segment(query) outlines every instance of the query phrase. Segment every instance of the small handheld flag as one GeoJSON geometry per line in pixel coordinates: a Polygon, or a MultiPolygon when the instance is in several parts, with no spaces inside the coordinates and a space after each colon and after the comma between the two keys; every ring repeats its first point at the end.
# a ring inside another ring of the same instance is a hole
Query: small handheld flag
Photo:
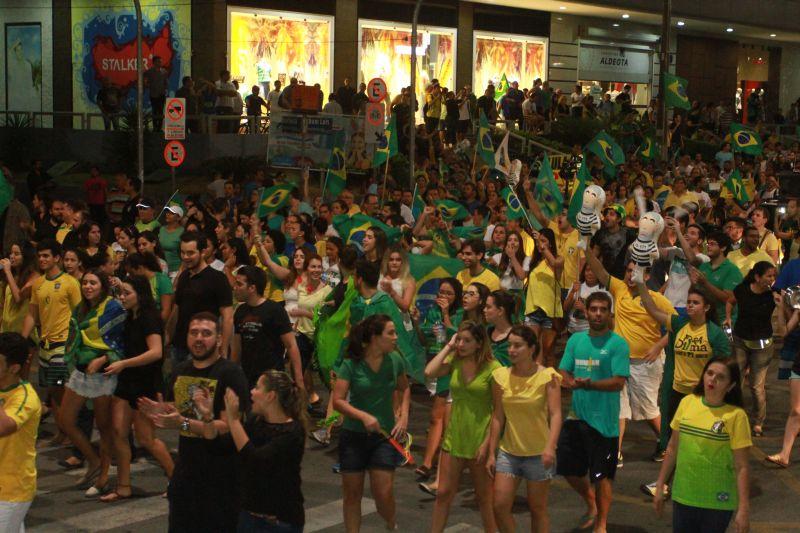
{"type": "Polygon", "coordinates": [[[591,152],[598,156],[606,167],[610,167],[615,168],[625,162],[625,157],[622,149],[610,135],[603,130],[596,135],[586,146],[586,150],[591,152]]]}
{"type": "Polygon", "coordinates": [[[554,218],[561,212],[563,201],[563,196],[555,180],[549,160],[545,152],[534,189],[533,195],[545,216],[550,219],[554,218]]]}
{"type": "Polygon", "coordinates": [[[378,140],[373,159],[373,167],[376,167],[387,162],[390,158],[395,156],[398,152],[398,143],[396,133],[396,115],[392,115],[388,125],[384,131],[384,133],[378,140]]]}
{"type": "Polygon", "coordinates": [[[506,216],[508,220],[516,220],[521,218],[525,218],[525,211],[516,193],[510,187],[506,186],[500,191],[500,195],[507,205],[506,216]]]}
{"type": "Polygon", "coordinates": [[[346,156],[344,150],[339,146],[334,146],[331,152],[328,169],[326,175],[325,183],[322,191],[329,192],[332,197],[337,197],[346,186],[347,177],[346,166],[346,156]]]}
{"type": "Polygon", "coordinates": [[[504,72],[499,83],[495,90],[494,98],[496,102],[502,99],[502,97],[506,95],[508,91],[509,85],[507,78],[504,72]]]}
{"type": "Polygon", "coordinates": [[[279,184],[272,187],[263,189],[259,203],[257,214],[259,218],[263,217],[278,210],[286,204],[290,197],[291,191],[295,188],[295,184],[279,184]]]}
{"type": "Polygon", "coordinates": [[[732,147],[734,151],[750,155],[760,155],[763,151],[763,146],[760,136],[754,131],[738,123],[731,123],[730,130],[732,147]]]}
{"type": "Polygon", "coordinates": [[[733,199],[738,205],[743,206],[750,200],[749,196],[743,182],[740,172],[737,168],[729,175],[724,184],[727,189],[731,192],[733,199]]]}
{"type": "Polygon", "coordinates": [[[13,187],[9,182],[1,169],[0,172],[0,214],[2,214],[7,208],[14,196],[14,191],[13,187]]]}
{"type": "Polygon", "coordinates": [[[588,185],[592,183],[592,177],[588,169],[587,160],[584,158],[577,173],[577,184],[572,194],[569,204],[567,217],[570,223],[573,227],[577,227],[577,220],[576,218],[582,207],[584,191],[588,185]]]}
{"type": "Polygon", "coordinates": [[[691,104],[687,95],[687,89],[688,83],[686,79],[679,77],[668,72],[662,72],[665,94],[665,106],[690,110],[691,104]]]}
{"type": "Polygon", "coordinates": [[[509,155],[508,148],[509,137],[510,133],[506,133],[498,148],[494,155],[494,168],[505,176],[508,176],[511,172],[511,159],[509,155]]]}
{"type": "Polygon", "coordinates": [[[490,166],[494,166],[495,162],[494,153],[494,149],[491,134],[491,130],[486,116],[481,109],[479,116],[479,124],[477,142],[477,151],[483,162],[490,166]]]}
{"type": "Polygon", "coordinates": [[[449,200],[437,200],[434,205],[444,220],[449,221],[454,221],[462,220],[468,217],[469,214],[463,204],[453,200],[449,200]]]}

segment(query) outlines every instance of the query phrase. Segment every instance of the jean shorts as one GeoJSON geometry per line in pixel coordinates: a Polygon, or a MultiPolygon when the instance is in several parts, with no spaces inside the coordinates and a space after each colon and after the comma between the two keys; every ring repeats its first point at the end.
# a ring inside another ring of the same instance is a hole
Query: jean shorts
{"type": "Polygon", "coordinates": [[[793,370],[792,369],[789,379],[791,380],[800,379],[800,374],[797,373],[793,370]]]}
{"type": "Polygon", "coordinates": [[[343,429],[339,437],[339,460],[342,473],[352,473],[375,469],[382,470],[393,470],[402,463],[402,457],[382,435],[375,433],[365,433],[343,429]]]}
{"type": "Polygon", "coordinates": [[[526,315],[524,321],[525,325],[535,326],[539,326],[544,329],[553,329],[553,323],[551,319],[542,309],[538,308],[532,313],[526,315]]]}
{"type": "Polygon", "coordinates": [[[500,449],[497,455],[495,468],[497,473],[502,473],[507,474],[533,482],[552,480],[555,474],[555,463],[549,469],[543,465],[541,455],[524,457],[510,454],[500,449]]]}

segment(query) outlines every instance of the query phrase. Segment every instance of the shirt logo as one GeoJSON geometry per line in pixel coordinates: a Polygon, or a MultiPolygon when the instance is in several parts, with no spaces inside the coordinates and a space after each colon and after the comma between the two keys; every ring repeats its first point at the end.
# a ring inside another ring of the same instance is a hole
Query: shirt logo
{"type": "Polygon", "coordinates": [[[715,433],[720,434],[722,433],[725,426],[725,424],[723,420],[718,420],[711,426],[711,431],[715,433]]]}
{"type": "Polygon", "coordinates": [[[725,502],[729,501],[731,495],[727,492],[720,492],[716,494],[716,499],[720,502],[725,502]]]}
{"type": "Polygon", "coordinates": [[[61,286],[61,284],[60,282],[56,282],[54,286],[54,290],[59,290],[61,286]]]}

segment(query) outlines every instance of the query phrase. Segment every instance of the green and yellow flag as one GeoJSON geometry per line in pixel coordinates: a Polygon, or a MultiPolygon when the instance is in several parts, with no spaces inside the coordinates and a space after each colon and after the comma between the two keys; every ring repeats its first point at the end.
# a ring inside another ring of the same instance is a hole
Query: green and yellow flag
{"type": "Polygon", "coordinates": [[[426,205],[424,200],[415,187],[412,205],[412,216],[415,220],[419,218],[423,211],[426,205]]]}
{"type": "Polygon", "coordinates": [[[596,135],[586,146],[586,150],[595,154],[600,158],[604,166],[615,168],[625,162],[625,157],[622,149],[610,135],[603,130],[596,135]]]}
{"type": "Polygon", "coordinates": [[[586,157],[584,159],[577,173],[577,184],[572,192],[569,204],[567,217],[570,223],[573,227],[577,227],[577,222],[576,218],[582,207],[583,197],[584,192],[587,186],[592,183],[592,177],[588,169],[586,157]]]}
{"type": "Polygon", "coordinates": [[[545,152],[540,168],[536,183],[534,188],[533,195],[544,215],[551,219],[561,213],[562,206],[564,201],[563,196],[555,180],[549,160],[545,152]]]}
{"type": "Polygon", "coordinates": [[[398,153],[398,144],[396,132],[396,116],[392,115],[388,125],[384,131],[384,133],[375,149],[373,160],[373,167],[376,167],[386,163],[386,161],[398,153]]]}
{"type": "Polygon", "coordinates": [[[516,220],[525,217],[524,207],[522,205],[517,194],[510,187],[506,186],[500,191],[500,195],[507,205],[506,216],[508,220],[516,220]]]}
{"type": "Polygon", "coordinates": [[[642,160],[652,160],[658,158],[660,153],[660,146],[656,139],[651,135],[647,135],[639,147],[638,153],[642,160]]]}
{"type": "Polygon", "coordinates": [[[410,274],[415,280],[417,291],[430,280],[435,279],[451,277],[455,277],[464,267],[463,262],[458,259],[441,257],[428,254],[424,255],[418,254],[411,254],[409,257],[410,274]]]}
{"type": "Polygon", "coordinates": [[[751,155],[760,155],[763,151],[763,145],[760,136],[754,131],[739,123],[731,123],[730,129],[731,143],[733,151],[751,155]]]}
{"type": "Polygon", "coordinates": [[[740,206],[744,206],[750,199],[738,168],[732,172],[725,181],[725,186],[731,193],[734,201],[740,206]]]}
{"type": "Polygon", "coordinates": [[[1,169],[0,172],[0,214],[2,214],[7,208],[14,196],[14,191],[13,187],[6,178],[1,169]]]}
{"type": "Polygon", "coordinates": [[[461,239],[466,240],[474,238],[482,238],[485,234],[487,228],[480,226],[459,226],[453,227],[450,231],[450,233],[461,239]]]}
{"type": "Polygon", "coordinates": [[[350,243],[356,245],[360,250],[362,243],[363,237],[366,230],[374,226],[379,228],[384,231],[390,244],[398,239],[401,233],[400,229],[389,226],[378,220],[361,213],[350,216],[345,214],[334,216],[332,221],[334,227],[346,244],[350,243]]]}
{"type": "Polygon", "coordinates": [[[477,151],[482,161],[491,167],[494,167],[495,162],[494,155],[494,149],[491,134],[491,129],[486,116],[481,109],[479,116],[479,124],[477,140],[477,151]]]}
{"type": "Polygon", "coordinates": [[[329,160],[329,164],[324,185],[322,189],[333,197],[337,197],[346,186],[347,177],[346,166],[346,156],[344,151],[341,146],[337,143],[332,149],[329,160]]]}
{"type": "Polygon", "coordinates": [[[679,77],[668,72],[662,72],[663,81],[665,90],[665,103],[666,107],[680,108],[690,110],[691,104],[687,95],[687,91],[688,83],[686,79],[679,77]]]}
{"type": "Polygon", "coordinates": [[[502,97],[506,95],[508,91],[509,85],[507,78],[504,72],[498,85],[495,89],[495,96],[494,94],[495,101],[499,101],[502,97]]]}
{"type": "Polygon", "coordinates": [[[263,189],[261,196],[257,213],[258,218],[262,218],[269,214],[278,210],[286,204],[290,198],[291,192],[296,186],[293,184],[279,184],[272,187],[263,189]]]}
{"type": "Polygon", "coordinates": [[[445,221],[455,221],[462,220],[470,216],[464,205],[456,201],[446,199],[436,201],[434,204],[437,210],[445,221]]]}

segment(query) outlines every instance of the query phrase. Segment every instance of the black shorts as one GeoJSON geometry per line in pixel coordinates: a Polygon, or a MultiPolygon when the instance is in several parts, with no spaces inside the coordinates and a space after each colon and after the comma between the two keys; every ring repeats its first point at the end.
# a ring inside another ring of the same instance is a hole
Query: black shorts
{"type": "Polygon", "coordinates": [[[362,433],[345,429],[341,431],[339,438],[339,460],[342,473],[354,473],[372,469],[393,470],[402,462],[402,457],[382,435],[375,433],[362,433]]]}
{"type": "Polygon", "coordinates": [[[295,333],[296,341],[300,355],[302,369],[304,372],[311,367],[314,361],[315,350],[315,346],[312,340],[302,333],[295,333]]]}
{"type": "Polygon", "coordinates": [[[557,455],[557,474],[564,476],[584,477],[588,472],[591,483],[605,478],[613,480],[617,469],[618,453],[618,437],[605,437],[583,420],[565,420],[558,440],[557,455]]]}

